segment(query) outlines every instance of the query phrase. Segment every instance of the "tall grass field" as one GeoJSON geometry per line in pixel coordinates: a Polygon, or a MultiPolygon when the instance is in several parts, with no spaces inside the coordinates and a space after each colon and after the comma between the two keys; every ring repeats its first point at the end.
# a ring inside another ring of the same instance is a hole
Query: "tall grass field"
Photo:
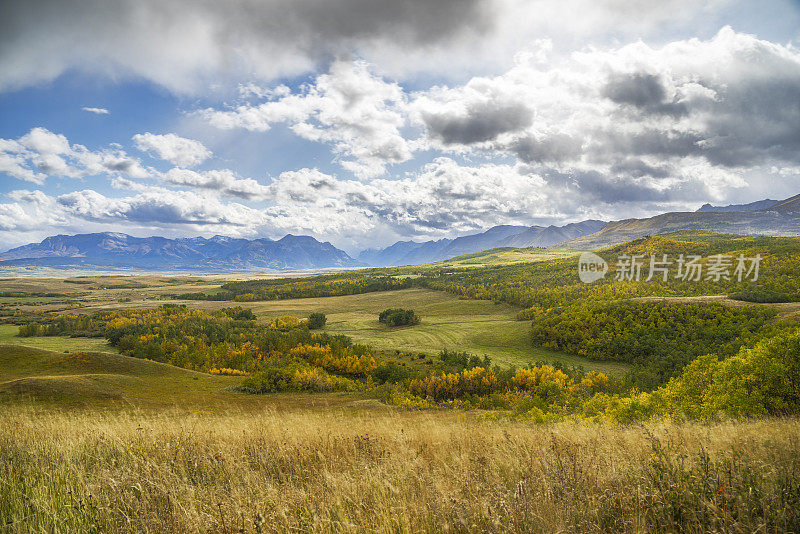
{"type": "Polygon", "coordinates": [[[564,423],[544,427],[490,420],[448,411],[410,412],[356,404],[344,408],[271,408],[210,414],[167,410],[154,413],[44,410],[21,406],[4,410],[0,441],[0,514],[3,532],[644,532],[796,532],[800,526],[800,429],[795,418],[709,424],[653,424],[623,428],[564,423]]]}

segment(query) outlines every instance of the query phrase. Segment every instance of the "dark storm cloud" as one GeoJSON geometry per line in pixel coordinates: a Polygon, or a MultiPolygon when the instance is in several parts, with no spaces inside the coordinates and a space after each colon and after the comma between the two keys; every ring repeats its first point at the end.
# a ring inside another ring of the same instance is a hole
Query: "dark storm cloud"
{"type": "Polygon", "coordinates": [[[625,175],[637,178],[648,176],[654,178],[666,178],[673,174],[673,170],[667,165],[659,165],[657,166],[651,165],[639,159],[633,158],[627,158],[614,164],[610,167],[611,172],[617,175],[625,175]]]}
{"type": "Polygon", "coordinates": [[[591,148],[593,157],[604,161],[607,157],[652,155],[666,157],[684,157],[705,154],[699,143],[707,138],[699,133],[647,127],[639,132],[627,132],[612,130],[597,132],[593,137],[595,143],[591,148]]]}
{"type": "Polygon", "coordinates": [[[544,176],[549,185],[564,191],[567,195],[572,194],[577,195],[585,205],[590,205],[595,202],[611,203],[684,201],[708,195],[705,185],[692,181],[677,182],[674,186],[664,189],[656,189],[653,183],[647,180],[635,179],[627,175],[610,176],[602,172],[594,171],[573,170],[569,172],[548,171],[544,176]]]}
{"type": "Polygon", "coordinates": [[[707,120],[708,141],[706,145],[706,154],[710,162],[726,166],[748,165],[771,159],[783,160],[796,164],[800,163],[800,69],[795,65],[793,70],[788,69],[776,71],[773,76],[759,79],[746,79],[736,86],[720,89],[721,98],[715,105],[715,111],[707,120]]]}
{"type": "Polygon", "coordinates": [[[563,134],[556,134],[539,139],[533,136],[526,136],[515,139],[509,144],[508,150],[517,156],[522,163],[551,162],[560,162],[574,158],[580,155],[582,148],[582,141],[571,136],[563,134]]]}
{"type": "Polygon", "coordinates": [[[667,95],[659,76],[655,75],[638,73],[629,74],[615,73],[610,78],[603,90],[603,95],[615,102],[625,104],[630,104],[642,108],[662,103],[667,95]]]}
{"type": "MultiPolygon", "coordinates": [[[[594,157],[601,161],[615,155],[675,157],[703,156],[710,164],[725,167],[743,167],[781,161],[794,165],[800,164],[800,69],[797,64],[787,64],[785,69],[776,69],[767,76],[743,76],[734,83],[723,84],[705,81],[703,86],[714,91],[716,97],[691,105],[681,104],[683,116],[690,122],[692,128],[682,130],[661,126],[653,126],[648,121],[647,113],[661,113],[659,109],[672,104],[661,102],[664,94],[649,81],[640,83],[635,90],[628,87],[614,92],[615,101],[635,106],[643,115],[634,121],[640,123],[641,129],[631,132],[629,128],[617,130],[615,124],[604,132],[594,132],[591,150],[594,157]]],[[[702,82],[702,72],[698,77],[702,82]]]]}
{"type": "Polygon", "coordinates": [[[489,141],[493,140],[503,133],[520,131],[530,125],[533,117],[532,110],[522,103],[513,101],[505,102],[493,100],[471,103],[464,114],[458,113],[435,113],[427,112],[423,113],[422,118],[431,137],[440,141],[446,145],[459,144],[471,144],[489,141]]]}
{"type": "Polygon", "coordinates": [[[51,79],[71,68],[139,75],[173,89],[188,89],[198,79],[215,73],[225,73],[229,76],[252,74],[267,78],[304,71],[315,63],[370,43],[381,42],[408,49],[423,48],[464,35],[479,36],[492,28],[493,15],[485,8],[486,0],[324,0],[226,0],[6,0],[0,9],[0,89],[51,79]]]}
{"type": "Polygon", "coordinates": [[[668,101],[668,95],[660,76],[643,73],[613,73],[602,90],[602,95],[619,104],[632,106],[643,112],[679,116],[687,114],[686,105],[668,101]]]}

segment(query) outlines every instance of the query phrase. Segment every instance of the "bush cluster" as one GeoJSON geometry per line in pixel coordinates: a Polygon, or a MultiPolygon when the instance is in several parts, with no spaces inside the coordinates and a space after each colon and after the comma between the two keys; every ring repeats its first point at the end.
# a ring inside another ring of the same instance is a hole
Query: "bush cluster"
{"type": "Polygon", "coordinates": [[[413,310],[396,308],[398,309],[386,309],[379,314],[379,322],[385,324],[390,327],[416,325],[420,323],[420,318],[413,310]]]}

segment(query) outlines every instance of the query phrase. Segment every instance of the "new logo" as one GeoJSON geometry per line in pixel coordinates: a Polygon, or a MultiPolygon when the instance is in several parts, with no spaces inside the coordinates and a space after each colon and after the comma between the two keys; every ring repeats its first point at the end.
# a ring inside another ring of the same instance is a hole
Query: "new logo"
{"type": "Polygon", "coordinates": [[[580,280],[585,283],[591,283],[604,278],[604,277],[608,270],[608,266],[607,262],[597,255],[591,252],[585,252],[580,255],[578,265],[580,280]]]}

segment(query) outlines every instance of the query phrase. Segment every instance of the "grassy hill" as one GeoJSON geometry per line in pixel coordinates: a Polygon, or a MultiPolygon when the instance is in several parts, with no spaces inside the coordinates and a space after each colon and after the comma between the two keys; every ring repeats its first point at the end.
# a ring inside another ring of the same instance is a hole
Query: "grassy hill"
{"type": "Polygon", "coordinates": [[[321,396],[304,394],[257,396],[234,392],[229,389],[242,381],[241,377],[210,375],[155,362],[110,353],[58,352],[17,345],[0,344],[0,409],[33,404],[37,406],[61,408],[162,410],[166,408],[194,411],[217,412],[230,410],[322,406],[357,406],[363,402],[358,397],[338,395],[321,396]]]}
{"type": "MultiPolygon", "coordinates": [[[[89,406],[102,404],[139,405],[182,405],[206,404],[210,400],[223,394],[225,388],[237,382],[233,377],[213,376],[181,369],[167,365],[109,353],[52,351],[17,345],[0,344],[0,402],[11,403],[26,399],[65,405],[78,405],[89,406]]],[[[55,343],[63,338],[53,338],[55,343]]]]}
{"type": "Polygon", "coordinates": [[[428,264],[432,267],[444,266],[455,267],[478,267],[540,261],[571,256],[581,251],[573,249],[530,247],[523,248],[501,247],[458,256],[438,263],[428,264]]]}

